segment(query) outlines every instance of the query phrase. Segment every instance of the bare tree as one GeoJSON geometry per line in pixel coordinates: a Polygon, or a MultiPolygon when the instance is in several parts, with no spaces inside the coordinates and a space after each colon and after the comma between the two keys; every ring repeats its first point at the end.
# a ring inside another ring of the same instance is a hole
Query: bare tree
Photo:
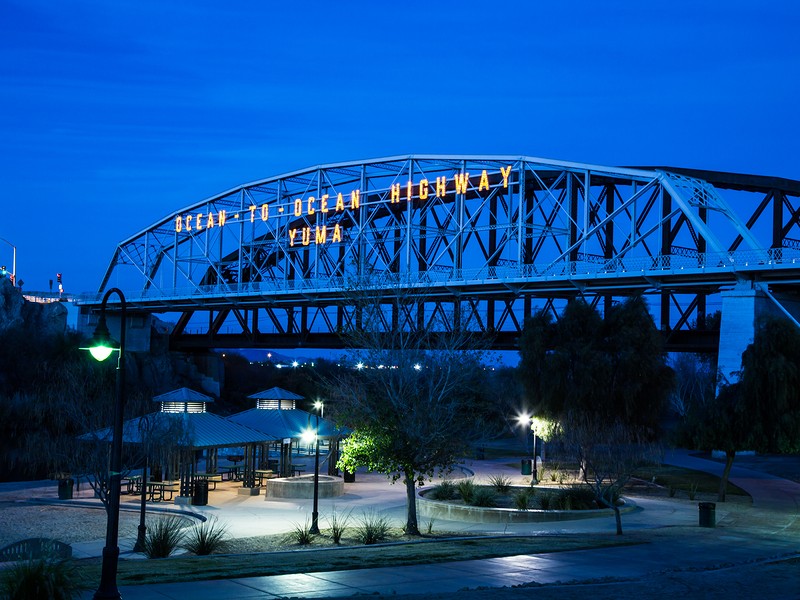
{"type": "Polygon", "coordinates": [[[562,433],[566,448],[579,461],[581,478],[592,490],[598,506],[604,506],[614,510],[617,536],[623,533],[619,499],[621,492],[637,468],[647,465],[660,464],[662,453],[660,445],[643,435],[640,429],[618,420],[612,423],[608,423],[602,428],[584,418],[572,418],[567,420],[562,433]]]}
{"type": "Polygon", "coordinates": [[[415,485],[439,470],[451,468],[468,450],[471,443],[481,436],[481,423],[488,418],[492,407],[486,394],[482,393],[483,355],[482,344],[462,327],[447,329],[442,322],[429,322],[420,328],[418,319],[397,319],[396,315],[409,315],[409,307],[418,306],[423,297],[399,292],[390,299],[368,297],[357,298],[358,326],[349,331],[346,338],[350,350],[347,363],[348,369],[327,383],[334,416],[338,422],[354,430],[353,435],[344,442],[339,466],[350,471],[361,465],[390,476],[395,481],[402,478],[406,486],[407,506],[406,533],[419,535],[416,508],[415,485]]]}

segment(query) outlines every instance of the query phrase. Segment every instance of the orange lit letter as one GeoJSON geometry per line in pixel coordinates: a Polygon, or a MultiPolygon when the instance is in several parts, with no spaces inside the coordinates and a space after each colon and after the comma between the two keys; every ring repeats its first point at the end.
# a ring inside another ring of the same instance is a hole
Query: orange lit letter
{"type": "Polygon", "coordinates": [[[254,222],[255,218],[255,211],[257,210],[257,206],[252,204],[249,208],[250,212],[250,223],[254,222]]]}
{"type": "Polygon", "coordinates": [[[208,217],[206,227],[208,229],[215,227],[214,214],[210,212],[208,215],[208,217]]]}
{"type": "Polygon", "coordinates": [[[175,226],[175,231],[179,233],[182,231],[183,227],[183,220],[181,216],[177,216],[179,217],[176,217],[175,226]]]}
{"type": "Polygon", "coordinates": [[[341,231],[339,223],[335,224],[332,242],[341,242],[341,231]]]}
{"type": "Polygon", "coordinates": [[[327,229],[325,225],[321,227],[316,225],[315,236],[315,244],[322,244],[326,243],[327,239],[327,229]]]}
{"type": "Polygon", "coordinates": [[[187,232],[192,231],[191,223],[194,216],[188,215],[185,218],[185,227],[187,232]]]}
{"type": "Polygon", "coordinates": [[[343,197],[342,193],[338,193],[337,196],[337,200],[335,208],[336,212],[344,210],[344,204],[343,197]]]}
{"type": "Polygon", "coordinates": [[[265,203],[261,205],[261,220],[266,222],[269,218],[269,205],[265,203]]]}
{"type": "Polygon", "coordinates": [[[399,203],[400,195],[400,184],[391,184],[391,192],[390,203],[399,203]]]}
{"type": "Polygon", "coordinates": [[[221,209],[218,213],[218,225],[221,227],[225,225],[226,221],[226,211],[221,209]]]}
{"type": "Polygon", "coordinates": [[[297,229],[291,229],[289,230],[290,242],[290,246],[294,247],[294,243],[297,232],[297,229]]]}
{"type": "Polygon", "coordinates": [[[436,178],[436,196],[440,198],[444,198],[446,194],[446,177],[442,176],[436,178]]]}
{"type": "Polygon", "coordinates": [[[314,204],[316,200],[312,195],[308,200],[307,203],[307,214],[312,216],[315,212],[314,204]]]}
{"type": "Polygon", "coordinates": [[[302,199],[299,198],[294,201],[294,216],[298,217],[302,216],[302,199]]]}
{"type": "Polygon", "coordinates": [[[302,244],[307,247],[310,243],[310,228],[308,227],[304,227],[302,231],[302,244]]]}
{"type": "Polygon", "coordinates": [[[198,230],[202,230],[202,221],[203,213],[198,213],[196,216],[195,220],[196,224],[196,229],[198,230]]]}
{"type": "Polygon", "coordinates": [[[426,178],[420,181],[418,190],[419,198],[420,200],[424,200],[428,199],[429,193],[429,182],[426,178]]]}
{"type": "Polygon", "coordinates": [[[511,165],[510,165],[505,168],[505,169],[501,167],[501,173],[503,177],[503,187],[506,188],[508,187],[508,181],[511,169],[511,165]]]}
{"type": "Polygon", "coordinates": [[[350,206],[351,209],[359,209],[360,205],[360,191],[358,189],[351,191],[350,206]]]}
{"type": "Polygon", "coordinates": [[[456,193],[466,194],[468,182],[469,182],[469,173],[454,174],[456,193]]]}
{"type": "Polygon", "coordinates": [[[328,205],[329,194],[325,194],[321,196],[320,201],[320,212],[323,213],[327,213],[329,212],[328,205]]]}
{"type": "Polygon", "coordinates": [[[488,190],[489,188],[489,184],[487,172],[486,170],[483,170],[481,176],[479,186],[479,191],[483,190],[484,189],[488,190]]]}

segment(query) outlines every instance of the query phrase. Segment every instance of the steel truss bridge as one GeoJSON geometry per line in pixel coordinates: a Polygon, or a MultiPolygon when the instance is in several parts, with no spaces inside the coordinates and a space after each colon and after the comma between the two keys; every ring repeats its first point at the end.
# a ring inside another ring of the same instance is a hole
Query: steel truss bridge
{"type": "Polygon", "coordinates": [[[794,292],[800,279],[800,182],[778,178],[664,167],[616,168],[518,156],[400,156],[319,166],[245,184],[177,211],[118,245],[96,297],[82,300],[92,309],[111,285],[125,290],[130,311],[178,314],[171,345],[176,349],[220,347],[340,347],[340,333],[361,325],[354,295],[368,293],[384,305],[383,326],[451,328],[460,322],[492,336],[497,349],[513,349],[526,317],[540,306],[556,312],[562,302],[580,295],[603,309],[622,296],[645,293],[670,347],[699,350],[715,344],[714,333],[705,330],[705,319],[720,291],[737,286],[758,285],[770,293],[794,292]]]}

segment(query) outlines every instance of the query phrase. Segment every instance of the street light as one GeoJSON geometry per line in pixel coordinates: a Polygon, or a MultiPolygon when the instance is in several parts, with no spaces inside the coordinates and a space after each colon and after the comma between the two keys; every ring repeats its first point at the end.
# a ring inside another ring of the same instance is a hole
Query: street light
{"type": "Polygon", "coordinates": [[[4,238],[0,238],[0,240],[6,243],[11,246],[13,250],[12,261],[12,277],[15,286],[17,284],[16,271],[16,246],[4,238]]]}
{"type": "Polygon", "coordinates": [[[312,522],[309,532],[313,534],[320,534],[318,519],[319,476],[319,424],[320,414],[324,409],[324,404],[320,401],[315,401],[314,406],[318,412],[315,416],[316,424],[315,430],[311,430],[310,427],[303,433],[302,440],[309,442],[313,439],[315,440],[315,463],[314,474],[313,495],[312,522]]]}
{"type": "Polygon", "coordinates": [[[96,360],[102,361],[109,357],[115,348],[106,323],[106,308],[109,297],[113,292],[119,296],[121,309],[120,316],[121,321],[118,352],[116,401],[114,405],[108,500],[108,510],[106,536],[106,544],[102,552],[102,564],[100,584],[93,597],[97,600],[122,598],[116,584],[119,553],[118,541],[119,525],[123,416],[125,400],[125,367],[126,301],[122,291],[117,288],[112,288],[107,291],[102,300],[99,321],[89,347],[90,352],[96,360]]]}
{"type": "Polygon", "coordinates": [[[536,437],[535,420],[531,415],[523,414],[518,416],[519,423],[527,429],[532,432],[533,439],[532,450],[532,477],[531,484],[538,482],[538,477],[536,455],[536,437]]]}

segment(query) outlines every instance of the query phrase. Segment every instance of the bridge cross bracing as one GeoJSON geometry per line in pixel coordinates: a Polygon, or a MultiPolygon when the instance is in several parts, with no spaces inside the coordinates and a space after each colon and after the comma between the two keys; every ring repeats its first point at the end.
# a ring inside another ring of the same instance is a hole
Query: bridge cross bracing
{"type": "Polygon", "coordinates": [[[96,297],[82,299],[90,308],[110,285],[123,288],[133,310],[177,314],[173,340],[176,347],[250,347],[339,346],[341,332],[359,325],[353,295],[368,292],[386,304],[385,327],[453,327],[457,321],[493,335],[497,347],[513,348],[525,317],[541,305],[555,310],[559,303],[580,295],[602,307],[616,298],[638,293],[647,294],[662,329],[674,339],[701,326],[719,291],[740,285],[758,285],[776,291],[793,291],[800,275],[800,183],[786,179],[668,168],[617,168],[517,156],[404,156],[319,166],[243,185],[179,210],[118,245],[96,297]]]}

